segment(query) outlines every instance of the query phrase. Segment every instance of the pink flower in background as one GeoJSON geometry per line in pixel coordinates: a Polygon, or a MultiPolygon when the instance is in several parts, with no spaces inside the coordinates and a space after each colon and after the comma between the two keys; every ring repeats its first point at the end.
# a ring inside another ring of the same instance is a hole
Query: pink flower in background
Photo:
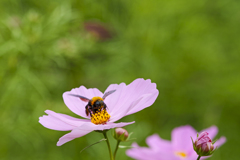
{"type": "Polygon", "coordinates": [[[61,137],[57,143],[57,146],[61,146],[61,145],[74,139],[85,135],[95,130],[107,130],[112,128],[121,127],[134,123],[135,122],[122,123],[114,123],[123,117],[132,114],[152,105],[156,99],[158,95],[158,91],[155,83],[151,83],[151,80],[137,79],[128,85],[124,83],[119,84],[112,84],[106,89],[105,94],[111,92],[107,97],[100,91],[96,88],[90,88],[88,89],[83,86],[71,90],[63,94],[63,98],[66,105],[71,111],[86,119],[81,119],[72,117],[64,114],[56,113],[52,111],[48,110],[44,111],[49,115],[44,115],[39,118],[39,122],[45,127],[50,129],[62,131],[72,131],[68,133],[61,137]],[[99,110],[96,114],[91,113],[87,114],[85,106],[89,103],[80,99],[84,99],[72,95],[77,95],[88,98],[90,100],[95,100],[99,99],[103,100],[106,105],[106,109],[99,110]],[[114,93],[110,91],[115,91],[114,93]]]}
{"type": "MultiPolygon", "coordinates": [[[[135,143],[131,146],[135,148],[133,148],[126,151],[127,155],[135,159],[140,160],[196,160],[198,156],[194,150],[191,138],[196,139],[197,137],[197,131],[193,128],[191,126],[187,125],[188,126],[183,126],[176,128],[172,131],[172,141],[165,140],[160,138],[157,134],[151,136],[147,138],[146,143],[150,146],[148,147],[140,147],[135,143]]],[[[216,126],[213,126],[209,128],[204,130],[205,131],[209,133],[209,138],[213,138],[217,135],[218,130],[216,126]]],[[[220,139],[215,142],[214,146],[216,147],[220,147],[224,142],[225,144],[226,139],[225,137],[221,137],[220,139]]],[[[201,157],[201,159],[204,159],[209,157],[201,157]]]]}

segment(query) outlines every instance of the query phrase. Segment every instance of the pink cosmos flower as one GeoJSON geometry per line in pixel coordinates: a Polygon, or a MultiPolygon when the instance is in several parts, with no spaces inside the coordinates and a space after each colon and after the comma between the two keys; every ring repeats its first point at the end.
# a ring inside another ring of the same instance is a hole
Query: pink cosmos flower
{"type": "Polygon", "coordinates": [[[66,105],[71,111],[86,119],[81,119],[72,117],[64,114],[56,113],[52,111],[48,110],[44,111],[49,115],[44,115],[39,118],[39,122],[45,127],[50,129],[62,131],[72,131],[68,133],[61,137],[57,143],[57,147],[76,138],[81,137],[95,130],[107,130],[112,128],[121,127],[134,123],[135,122],[127,122],[129,123],[122,122],[118,123],[114,123],[123,117],[132,114],[152,105],[156,99],[158,95],[158,91],[155,83],[151,83],[151,80],[137,79],[128,85],[124,83],[119,84],[112,84],[106,89],[105,93],[110,92],[112,93],[106,97],[102,98],[104,94],[96,88],[90,88],[88,89],[83,86],[71,90],[63,94],[63,99],[66,105]],[[103,100],[107,107],[104,109],[97,111],[95,115],[94,113],[87,114],[85,107],[89,103],[82,100],[81,96],[93,101],[98,99],[103,100]],[[72,96],[74,95],[79,95],[80,97],[72,96]]]}
{"type": "MultiPolygon", "coordinates": [[[[194,150],[191,138],[196,139],[197,137],[197,133],[194,128],[188,125],[184,126],[182,126],[174,129],[172,132],[172,141],[165,140],[160,138],[157,134],[155,134],[147,138],[146,142],[149,146],[149,148],[147,147],[140,147],[135,143],[131,146],[135,147],[126,151],[127,155],[135,159],[140,160],[196,160],[198,156],[194,150]]],[[[204,130],[205,131],[209,133],[209,138],[214,138],[218,132],[218,128],[215,126],[213,126],[209,128],[204,130]]],[[[226,138],[225,137],[221,137],[220,139],[215,142],[214,146],[220,147],[224,142],[225,144],[226,138]]],[[[204,159],[209,157],[201,157],[201,159],[204,159]]]]}

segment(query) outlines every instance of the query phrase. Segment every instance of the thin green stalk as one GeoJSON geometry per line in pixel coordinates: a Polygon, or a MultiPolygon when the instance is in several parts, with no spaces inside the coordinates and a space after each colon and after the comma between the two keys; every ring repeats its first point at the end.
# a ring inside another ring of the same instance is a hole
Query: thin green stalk
{"type": "Polygon", "coordinates": [[[110,160],[114,160],[114,157],[113,157],[110,145],[106,132],[103,132],[104,137],[106,140],[109,152],[110,156],[110,160]]]}
{"type": "Polygon", "coordinates": [[[200,160],[200,156],[201,158],[200,154],[197,159],[198,160],[200,160]]]}
{"type": "Polygon", "coordinates": [[[120,141],[117,141],[117,143],[114,153],[114,160],[116,158],[116,154],[119,147],[120,141]]]}

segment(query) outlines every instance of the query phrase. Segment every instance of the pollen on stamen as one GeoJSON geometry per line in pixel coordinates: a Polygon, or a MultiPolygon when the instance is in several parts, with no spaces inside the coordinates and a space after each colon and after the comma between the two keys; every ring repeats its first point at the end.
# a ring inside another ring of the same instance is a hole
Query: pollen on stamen
{"type": "Polygon", "coordinates": [[[91,118],[91,122],[97,125],[100,124],[106,124],[107,121],[108,123],[110,116],[107,111],[103,109],[104,110],[99,111],[94,114],[92,114],[91,118]]]}

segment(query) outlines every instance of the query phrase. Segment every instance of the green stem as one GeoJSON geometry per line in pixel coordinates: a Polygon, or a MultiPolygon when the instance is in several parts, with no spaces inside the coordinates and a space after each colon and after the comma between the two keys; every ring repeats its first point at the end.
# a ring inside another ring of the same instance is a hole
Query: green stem
{"type": "Polygon", "coordinates": [[[120,141],[118,139],[117,143],[114,154],[114,160],[116,158],[116,154],[119,147],[120,141]]]}
{"type": "Polygon", "coordinates": [[[114,160],[114,157],[113,157],[110,145],[106,132],[103,132],[104,137],[106,140],[109,152],[110,156],[110,160],[114,160]]]}
{"type": "Polygon", "coordinates": [[[201,158],[200,154],[197,159],[198,160],[200,160],[200,156],[201,158]]]}

